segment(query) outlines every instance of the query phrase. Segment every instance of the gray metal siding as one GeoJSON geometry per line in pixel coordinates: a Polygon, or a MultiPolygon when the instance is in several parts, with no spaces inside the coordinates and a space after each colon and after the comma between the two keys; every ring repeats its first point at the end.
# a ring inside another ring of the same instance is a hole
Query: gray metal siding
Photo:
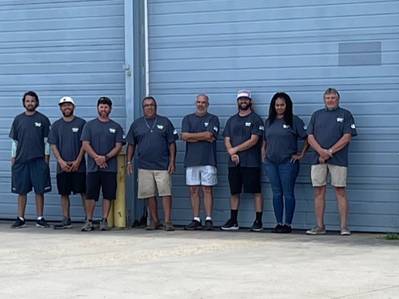
{"type": "MultiPolygon", "coordinates": [[[[399,225],[399,54],[399,5],[397,1],[315,1],[265,1],[261,0],[245,1],[232,0],[177,1],[149,0],[150,66],[150,92],[158,99],[159,113],[170,117],[176,127],[180,129],[182,116],[194,111],[194,96],[203,91],[210,95],[210,111],[219,115],[223,127],[227,118],[236,112],[234,93],[240,88],[250,88],[253,92],[256,112],[265,117],[271,97],[275,91],[285,90],[293,97],[295,112],[307,122],[312,112],[323,106],[322,93],[328,87],[336,87],[341,93],[341,106],[353,111],[359,133],[350,146],[349,186],[350,222],[352,229],[366,231],[399,231],[399,225]],[[357,59],[354,64],[348,54],[357,59]],[[373,43],[372,51],[367,45],[373,43]]],[[[306,228],[314,224],[313,203],[313,193],[310,183],[310,168],[306,160],[302,165],[296,189],[297,203],[294,226],[298,228],[306,228]]],[[[184,143],[178,142],[177,172],[174,178],[174,205],[173,218],[180,224],[188,223],[192,216],[188,191],[185,185],[183,167],[184,143]]],[[[215,220],[219,225],[229,217],[229,197],[225,148],[220,137],[218,144],[219,172],[219,183],[215,190],[215,220]]],[[[333,192],[329,189],[326,213],[326,224],[331,228],[339,228],[337,208],[333,192]]],[[[239,219],[241,225],[249,226],[254,218],[253,201],[246,196],[241,203],[239,219]]],[[[264,224],[270,227],[274,225],[269,182],[264,177],[263,186],[265,201],[264,224]]]]}
{"type": "MultiPolygon", "coordinates": [[[[0,218],[13,218],[16,214],[16,196],[10,193],[10,141],[8,134],[14,116],[22,112],[21,97],[26,90],[36,90],[40,98],[40,110],[53,121],[60,117],[57,101],[63,95],[73,96],[77,102],[76,114],[88,120],[96,117],[96,102],[99,96],[106,95],[112,98],[113,104],[112,118],[125,127],[125,91],[123,66],[124,60],[124,0],[66,1],[23,0],[11,1],[1,1],[0,12],[0,163],[0,218]]],[[[45,216],[50,219],[58,219],[61,214],[55,181],[55,159],[51,161],[53,191],[45,197],[45,216]]],[[[81,200],[74,195],[72,203],[72,215],[77,219],[82,218],[81,200]]],[[[27,217],[31,218],[35,216],[34,199],[30,196],[28,202],[27,217]]]]}

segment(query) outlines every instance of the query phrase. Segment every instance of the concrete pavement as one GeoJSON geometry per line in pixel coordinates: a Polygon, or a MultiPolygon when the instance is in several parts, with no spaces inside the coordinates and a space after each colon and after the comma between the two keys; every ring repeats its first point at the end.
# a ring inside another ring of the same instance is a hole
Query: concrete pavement
{"type": "Polygon", "coordinates": [[[287,235],[278,235],[267,232],[259,233],[250,233],[244,230],[236,233],[216,231],[212,232],[188,232],[181,230],[173,232],[148,232],[142,229],[117,230],[85,233],[79,231],[79,223],[69,230],[37,229],[31,222],[29,227],[17,230],[8,228],[12,223],[2,221],[0,225],[0,298],[217,298],[389,298],[399,298],[399,241],[386,241],[381,234],[356,233],[349,237],[341,237],[334,233],[323,236],[306,236],[302,231],[287,235]]]}

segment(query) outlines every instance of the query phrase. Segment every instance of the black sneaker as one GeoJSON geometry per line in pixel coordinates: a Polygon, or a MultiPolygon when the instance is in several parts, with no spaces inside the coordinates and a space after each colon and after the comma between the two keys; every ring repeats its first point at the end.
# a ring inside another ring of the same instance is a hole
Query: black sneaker
{"type": "Polygon", "coordinates": [[[192,222],[188,224],[188,225],[184,227],[184,230],[202,230],[202,226],[201,222],[200,222],[196,220],[192,220],[192,222]]]}
{"type": "Polygon", "coordinates": [[[282,228],[282,233],[291,233],[292,231],[292,227],[289,225],[284,224],[282,228]]]}
{"type": "Polygon", "coordinates": [[[11,225],[11,228],[21,228],[25,227],[26,223],[25,224],[25,219],[20,217],[17,217],[15,222],[11,225]]]}
{"type": "Polygon", "coordinates": [[[234,220],[230,219],[221,227],[221,230],[228,231],[238,231],[239,229],[238,223],[233,221],[234,220]]]}
{"type": "Polygon", "coordinates": [[[261,221],[255,220],[251,228],[250,227],[250,231],[255,232],[259,232],[263,230],[263,225],[261,221]]]}
{"type": "Polygon", "coordinates": [[[205,228],[204,229],[208,231],[212,231],[214,229],[212,220],[206,220],[205,222],[205,226],[204,224],[205,228]]]}
{"type": "Polygon", "coordinates": [[[284,225],[278,224],[273,228],[272,232],[275,233],[283,233],[283,226],[284,225]]]}
{"type": "Polygon", "coordinates": [[[49,226],[49,225],[45,219],[43,218],[45,217],[41,217],[41,218],[36,220],[36,227],[43,228],[48,228],[49,226]]]}
{"type": "Polygon", "coordinates": [[[69,218],[64,218],[61,223],[57,224],[54,225],[54,229],[67,229],[72,228],[72,226],[71,219],[69,218]]]}

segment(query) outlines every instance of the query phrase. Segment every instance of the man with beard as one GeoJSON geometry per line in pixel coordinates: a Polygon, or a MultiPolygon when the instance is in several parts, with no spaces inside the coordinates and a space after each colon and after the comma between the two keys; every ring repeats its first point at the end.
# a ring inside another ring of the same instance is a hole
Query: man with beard
{"type": "Polygon", "coordinates": [[[308,133],[308,142],[314,150],[312,158],[311,175],[312,184],[314,188],[314,202],[316,218],[316,226],[305,232],[309,235],[318,235],[326,233],[324,222],[325,198],[328,173],[330,173],[331,179],[331,185],[334,186],[336,196],[340,215],[341,235],[346,236],[350,235],[351,233],[348,227],[348,203],[346,191],[346,184],[348,161],[348,156],[349,144],[353,137],[357,135],[356,127],[351,112],[339,106],[340,95],[336,89],[332,88],[328,88],[324,93],[324,100],[325,108],[319,110],[313,113],[307,129],[308,133]]]}
{"type": "Polygon", "coordinates": [[[162,197],[164,216],[164,231],[173,231],[174,227],[171,220],[172,203],[171,184],[171,176],[175,170],[176,145],[175,142],[178,138],[177,132],[168,118],[161,116],[157,114],[157,104],[154,97],[148,96],[143,99],[142,104],[144,116],[135,120],[132,124],[130,128],[126,139],[128,144],[127,161],[127,172],[130,176],[133,172],[133,168],[132,159],[137,147],[138,187],[138,199],[148,199],[148,206],[151,219],[151,224],[147,226],[147,230],[153,230],[161,227],[157,211],[157,202],[156,195],[162,197]]]}
{"type": "Polygon", "coordinates": [[[84,126],[81,138],[84,150],[88,155],[86,183],[86,206],[87,220],[81,231],[94,231],[93,218],[96,202],[99,198],[100,189],[102,189],[103,197],[103,217],[100,223],[100,230],[104,231],[109,229],[107,220],[112,200],[116,199],[117,177],[117,156],[122,147],[123,141],[123,128],[109,117],[112,109],[112,101],[107,97],[99,97],[97,104],[98,117],[90,121],[84,126]]]}
{"type": "Polygon", "coordinates": [[[262,218],[263,210],[263,200],[261,192],[261,153],[262,139],[264,128],[262,120],[251,108],[252,104],[251,93],[246,90],[240,90],[237,95],[237,103],[239,112],[228,119],[223,133],[225,146],[229,154],[228,169],[228,176],[231,194],[231,214],[230,218],[220,229],[230,231],[235,231],[239,230],[238,222],[237,218],[241,192],[254,194],[256,214],[256,218],[250,230],[257,232],[263,230],[262,218]]]}
{"type": "Polygon", "coordinates": [[[57,185],[58,191],[61,197],[61,204],[63,215],[63,219],[60,224],[56,224],[54,228],[64,229],[72,227],[70,215],[70,201],[69,196],[72,192],[75,194],[79,193],[82,199],[83,207],[85,206],[86,172],[86,168],[84,156],[84,152],[80,138],[86,121],[74,115],[75,103],[72,98],[67,96],[61,98],[59,102],[59,106],[63,116],[53,124],[49,134],[49,142],[54,155],[57,160],[57,185]]]}
{"type": "Polygon", "coordinates": [[[202,229],[202,225],[200,217],[200,192],[202,188],[204,199],[204,205],[206,214],[205,225],[206,230],[213,230],[212,214],[213,198],[213,188],[217,183],[216,152],[216,141],[219,130],[219,121],[218,117],[212,114],[208,113],[209,99],[206,94],[201,94],[196,97],[196,112],[185,116],[182,122],[182,138],[186,143],[186,149],[184,163],[186,170],[186,183],[190,189],[191,198],[193,213],[193,219],[191,223],[185,226],[185,230],[195,230],[202,229]]]}
{"type": "Polygon", "coordinates": [[[50,128],[50,122],[47,117],[36,110],[39,105],[39,97],[34,91],[28,91],[23,96],[22,101],[26,111],[16,116],[13,122],[9,136],[12,140],[12,156],[11,160],[12,168],[12,192],[18,194],[18,216],[11,228],[21,228],[25,226],[25,212],[27,200],[27,194],[33,189],[35,193],[36,201],[36,213],[37,215],[36,226],[42,228],[49,227],[43,216],[44,204],[44,193],[51,191],[51,186],[49,170],[49,147],[47,140],[50,128]]]}

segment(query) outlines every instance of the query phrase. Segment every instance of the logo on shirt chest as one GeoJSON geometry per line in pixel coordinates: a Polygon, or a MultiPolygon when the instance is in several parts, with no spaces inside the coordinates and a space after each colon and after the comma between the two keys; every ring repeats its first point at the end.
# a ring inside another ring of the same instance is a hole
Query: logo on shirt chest
{"type": "Polygon", "coordinates": [[[72,132],[77,133],[79,130],[79,128],[72,128],[72,132]]]}
{"type": "Polygon", "coordinates": [[[285,129],[289,129],[291,127],[289,125],[283,124],[283,128],[285,129]]]}
{"type": "Polygon", "coordinates": [[[245,122],[245,126],[248,127],[252,126],[251,125],[251,122],[245,122]]]}
{"type": "Polygon", "coordinates": [[[157,125],[157,127],[159,130],[163,130],[164,126],[162,125],[157,125]]]}
{"type": "Polygon", "coordinates": [[[345,120],[343,119],[345,118],[337,117],[336,121],[337,119],[337,122],[341,123],[345,120]]]}
{"type": "Polygon", "coordinates": [[[116,130],[117,129],[111,128],[109,128],[109,132],[113,134],[115,134],[116,130]]]}
{"type": "Polygon", "coordinates": [[[209,123],[210,122],[204,122],[204,126],[207,127],[208,127],[209,123]]]}
{"type": "Polygon", "coordinates": [[[34,125],[35,123],[35,127],[40,127],[43,125],[39,122],[35,122],[34,125]]]}

